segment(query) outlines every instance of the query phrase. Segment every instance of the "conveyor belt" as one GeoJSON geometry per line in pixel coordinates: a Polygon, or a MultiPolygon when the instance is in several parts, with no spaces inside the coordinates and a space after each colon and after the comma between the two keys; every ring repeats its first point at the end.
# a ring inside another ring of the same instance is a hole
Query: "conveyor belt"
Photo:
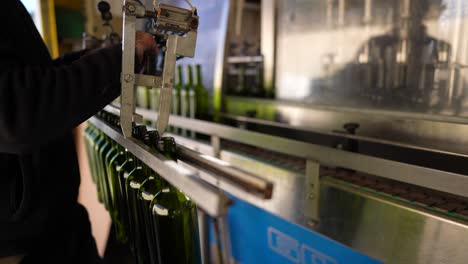
{"type": "Polygon", "coordinates": [[[288,169],[300,172],[305,172],[306,160],[301,158],[285,154],[267,150],[227,140],[222,140],[222,148],[230,151],[239,152],[243,154],[247,154],[253,158],[257,158],[265,162],[271,163],[288,169]]]}
{"type": "MultiPolygon", "coordinates": [[[[354,171],[337,168],[329,168],[321,166],[321,176],[339,184],[343,184],[379,196],[398,201],[405,204],[414,206],[455,218],[468,221],[468,200],[458,196],[429,189],[409,184],[383,178],[354,171]]],[[[272,164],[296,171],[301,172],[305,172],[305,160],[297,157],[270,151],[230,141],[223,140],[222,144],[223,149],[247,155],[260,161],[272,164]]]]}

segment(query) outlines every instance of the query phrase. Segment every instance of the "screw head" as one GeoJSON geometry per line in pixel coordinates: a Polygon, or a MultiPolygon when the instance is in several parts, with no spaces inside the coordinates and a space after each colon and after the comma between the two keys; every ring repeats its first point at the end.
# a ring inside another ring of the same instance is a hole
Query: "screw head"
{"type": "Polygon", "coordinates": [[[133,79],[133,75],[129,74],[126,74],[124,77],[124,81],[127,82],[131,82],[133,79]]]}
{"type": "Polygon", "coordinates": [[[134,5],[130,4],[127,6],[127,12],[128,10],[131,14],[132,13],[136,11],[136,7],[134,5]]]}

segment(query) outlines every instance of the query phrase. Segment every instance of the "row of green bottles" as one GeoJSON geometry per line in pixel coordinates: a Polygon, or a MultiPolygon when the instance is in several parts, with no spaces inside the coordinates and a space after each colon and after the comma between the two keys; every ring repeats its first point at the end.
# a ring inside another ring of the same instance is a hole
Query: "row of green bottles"
{"type": "MultiPolygon", "coordinates": [[[[121,211],[119,207],[121,204],[120,196],[118,196],[118,191],[116,183],[117,178],[115,177],[116,173],[114,167],[128,156],[125,149],[106,136],[106,135],[90,124],[85,130],[85,139],[86,151],[88,156],[89,164],[93,180],[96,183],[99,201],[103,203],[105,207],[109,212],[116,227],[118,239],[123,242],[127,242],[127,237],[124,226],[124,221],[120,215],[121,211]]],[[[98,117],[115,127],[120,130],[119,118],[111,114],[104,112],[99,112],[98,117]]]]}
{"type": "MultiPolygon", "coordinates": [[[[117,233],[117,238],[124,243],[128,243],[137,263],[201,263],[200,255],[196,209],[195,205],[188,197],[168,183],[151,169],[92,125],[90,125],[85,129],[86,151],[89,158],[91,171],[98,190],[99,197],[112,217],[117,233]]],[[[158,152],[170,159],[177,161],[177,148],[173,138],[166,137],[160,138],[157,131],[147,131],[146,126],[135,126],[132,131],[134,138],[144,143],[154,152],[158,152]]],[[[118,117],[103,112],[97,116],[118,130],[119,126],[118,117]]]]}
{"type": "MultiPolygon", "coordinates": [[[[208,91],[203,84],[201,67],[198,63],[195,67],[195,74],[194,76],[192,64],[186,66],[185,79],[183,68],[180,64],[177,68],[175,79],[175,84],[173,89],[171,114],[178,115],[189,118],[208,119],[210,114],[209,106],[210,102],[208,91]]],[[[136,106],[158,112],[160,93],[159,89],[149,89],[144,86],[137,86],[136,106]]],[[[180,130],[174,127],[169,127],[169,131],[186,136],[195,137],[195,133],[184,129],[180,130]]],[[[154,121],[152,125],[154,126],[154,121]]]]}
{"type": "MultiPolygon", "coordinates": [[[[179,115],[188,118],[194,118],[208,120],[210,115],[210,98],[207,89],[203,84],[201,67],[198,63],[195,67],[195,75],[193,72],[193,66],[187,64],[185,74],[181,65],[177,66],[177,71],[174,89],[173,88],[172,105],[172,109],[171,113],[174,115],[179,115]]],[[[189,136],[195,139],[195,132],[182,129],[180,130],[170,126],[170,131],[176,134],[180,134],[185,137],[189,136]]]]}

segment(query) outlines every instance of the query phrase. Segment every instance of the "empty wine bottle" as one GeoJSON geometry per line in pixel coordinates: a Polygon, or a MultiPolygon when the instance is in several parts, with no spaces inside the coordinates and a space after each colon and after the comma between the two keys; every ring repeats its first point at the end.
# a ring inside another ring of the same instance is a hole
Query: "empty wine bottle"
{"type": "Polygon", "coordinates": [[[94,154],[93,155],[94,149],[94,139],[96,134],[97,136],[97,130],[92,124],[88,124],[84,132],[84,140],[87,157],[90,170],[93,182],[96,183],[96,176],[94,154]]]}
{"type": "MultiPolygon", "coordinates": [[[[186,118],[190,116],[190,101],[189,94],[190,96],[190,91],[193,90],[193,80],[191,68],[187,65],[187,72],[186,70],[187,76],[187,83],[182,87],[180,95],[180,107],[181,111],[180,114],[182,117],[186,117],[186,118]]],[[[187,136],[187,130],[185,129],[181,129],[181,135],[185,137],[187,136]]]]}
{"type": "Polygon", "coordinates": [[[209,110],[209,96],[207,90],[203,84],[202,78],[201,65],[197,63],[196,68],[195,91],[196,105],[196,109],[195,117],[199,119],[206,119],[208,118],[209,110]]]}
{"type": "Polygon", "coordinates": [[[266,97],[265,96],[265,90],[263,86],[264,85],[263,81],[264,83],[263,72],[264,74],[263,64],[257,64],[257,65],[255,69],[256,72],[255,77],[255,82],[254,91],[253,95],[262,98],[266,97]]]}
{"type": "MultiPolygon", "coordinates": [[[[156,230],[160,248],[161,263],[201,263],[199,246],[198,229],[196,211],[196,207],[190,199],[170,184],[166,184],[158,194],[154,198],[150,205],[151,211],[153,215],[153,230],[156,230]]],[[[173,138],[165,137],[160,141],[159,148],[162,153],[168,158],[176,161],[176,145],[173,138]]]]}
{"type": "MultiPolygon", "coordinates": [[[[107,210],[111,213],[115,211],[113,206],[111,186],[110,187],[107,168],[107,165],[110,158],[116,153],[116,149],[113,147],[112,140],[108,136],[104,134],[104,139],[103,143],[99,149],[98,153],[100,161],[102,168],[101,176],[102,186],[104,190],[105,198],[107,202],[107,210]]],[[[115,116],[111,114],[106,114],[105,120],[108,124],[112,124],[115,120],[115,116]]]]}
{"type": "Polygon", "coordinates": [[[149,99],[150,101],[149,91],[148,87],[144,86],[137,86],[136,91],[137,89],[136,104],[137,106],[143,108],[148,109],[150,105],[149,99]]]}
{"type": "Polygon", "coordinates": [[[130,227],[134,234],[136,253],[138,263],[153,263],[152,253],[148,250],[147,245],[147,241],[144,223],[143,222],[143,217],[142,213],[143,209],[138,201],[138,191],[145,181],[149,179],[153,179],[154,177],[148,167],[141,163],[140,163],[136,169],[130,173],[126,181],[127,195],[130,219],[130,227]]]}
{"type": "MultiPolygon", "coordinates": [[[[135,173],[135,170],[141,168],[140,164],[135,158],[132,154],[127,151],[126,154],[126,159],[121,165],[117,165],[116,168],[117,175],[116,176],[118,183],[118,191],[120,195],[122,201],[120,205],[121,214],[123,225],[127,231],[127,235],[128,243],[133,254],[133,255],[137,257],[138,253],[136,249],[136,240],[134,231],[133,216],[128,202],[129,200],[127,193],[126,180],[131,174],[135,173]]],[[[132,136],[137,139],[142,138],[146,131],[146,126],[142,125],[133,127],[132,132],[132,136]]]]}
{"type": "Polygon", "coordinates": [[[115,152],[108,152],[113,157],[110,157],[107,163],[107,178],[111,196],[111,200],[113,205],[112,211],[109,211],[113,220],[115,226],[117,239],[124,243],[128,241],[127,230],[128,226],[124,225],[126,224],[124,217],[123,205],[124,201],[122,196],[120,190],[118,175],[118,169],[125,163],[127,159],[127,155],[126,150],[122,147],[116,143],[115,148],[115,152]],[[113,155],[110,153],[116,153],[113,155]]]}
{"type": "MultiPolygon", "coordinates": [[[[187,65],[188,83],[187,88],[186,86],[187,94],[188,113],[188,117],[194,119],[197,111],[197,105],[195,93],[195,87],[193,79],[193,72],[192,65],[187,65]]],[[[191,138],[195,138],[195,132],[192,130],[189,131],[191,138]]]]}
{"type": "Polygon", "coordinates": [[[100,132],[100,135],[96,143],[95,148],[97,164],[98,169],[97,182],[99,188],[100,188],[102,194],[103,202],[104,200],[104,205],[107,210],[110,210],[110,196],[108,187],[106,181],[107,176],[106,175],[104,159],[101,150],[107,148],[107,137],[104,133],[100,132]]]}
{"type": "Polygon", "coordinates": [[[96,184],[98,197],[99,201],[103,204],[104,204],[104,199],[102,189],[100,183],[100,169],[98,157],[97,152],[98,147],[97,144],[101,138],[102,137],[102,133],[97,129],[90,136],[90,150],[91,156],[90,160],[94,161],[93,162],[92,166],[94,171],[94,175],[93,177],[96,184]]]}
{"type": "Polygon", "coordinates": [[[123,164],[116,165],[116,177],[117,179],[118,191],[121,201],[119,208],[120,212],[119,213],[125,230],[126,230],[128,244],[130,245],[131,252],[135,254],[134,242],[133,233],[130,228],[129,211],[127,201],[128,201],[126,192],[125,181],[128,177],[130,173],[136,168],[136,164],[135,159],[132,154],[127,151],[125,152],[126,158],[123,164]]]}
{"type": "MultiPolygon", "coordinates": [[[[144,181],[141,185],[138,191],[138,198],[142,215],[142,223],[141,223],[145,230],[147,246],[150,254],[151,263],[160,263],[159,246],[158,236],[154,235],[159,232],[155,230],[152,224],[152,215],[150,209],[150,205],[156,194],[160,192],[162,188],[162,180],[159,176],[154,173],[154,177],[151,177],[144,181]]],[[[148,146],[154,151],[157,151],[157,146],[159,139],[159,135],[157,131],[149,131],[144,138],[144,143],[148,146]]]]}
{"type": "Polygon", "coordinates": [[[247,90],[245,85],[246,67],[244,64],[239,64],[237,70],[238,70],[237,75],[237,79],[236,92],[235,90],[236,95],[243,96],[244,96],[247,94],[247,90]]]}
{"type": "MultiPolygon", "coordinates": [[[[142,210],[140,204],[137,202],[138,190],[147,179],[153,177],[150,170],[140,161],[136,160],[136,168],[130,172],[125,180],[125,184],[127,199],[129,222],[129,228],[130,232],[133,232],[134,254],[136,258],[136,262],[144,264],[150,263],[151,259],[150,254],[146,245],[146,236],[144,227],[142,224],[143,220],[141,214],[142,210]]],[[[147,131],[145,126],[138,126],[133,128],[133,137],[139,140],[142,140],[147,131]]]]}
{"type": "MultiPolygon", "coordinates": [[[[184,88],[183,71],[182,66],[178,65],[177,69],[176,82],[176,83],[173,90],[172,103],[172,114],[175,115],[182,115],[181,104],[181,95],[182,91],[184,88]]],[[[178,128],[172,127],[169,129],[174,133],[179,133],[179,132],[178,128]]]]}

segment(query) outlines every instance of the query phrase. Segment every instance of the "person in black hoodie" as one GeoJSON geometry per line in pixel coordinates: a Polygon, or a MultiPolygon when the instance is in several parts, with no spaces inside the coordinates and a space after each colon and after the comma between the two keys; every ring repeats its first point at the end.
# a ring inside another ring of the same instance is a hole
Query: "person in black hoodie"
{"type": "MultiPolygon", "coordinates": [[[[114,46],[92,51],[84,51],[68,55],[53,61],[29,14],[19,0],[3,0],[0,18],[0,99],[0,263],[15,259],[17,263],[22,259],[22,263],[99,263],[100,259],[91,232],[87,212],[77,201],[80,179],[72,133],[73,128],[87,119],[120,95],[121,46],[114,46]]],[[[137,62],[142,62],[144,52],[157,52],[156,43],[150,34],[138,33],[136,46],[137,62]]]]}

